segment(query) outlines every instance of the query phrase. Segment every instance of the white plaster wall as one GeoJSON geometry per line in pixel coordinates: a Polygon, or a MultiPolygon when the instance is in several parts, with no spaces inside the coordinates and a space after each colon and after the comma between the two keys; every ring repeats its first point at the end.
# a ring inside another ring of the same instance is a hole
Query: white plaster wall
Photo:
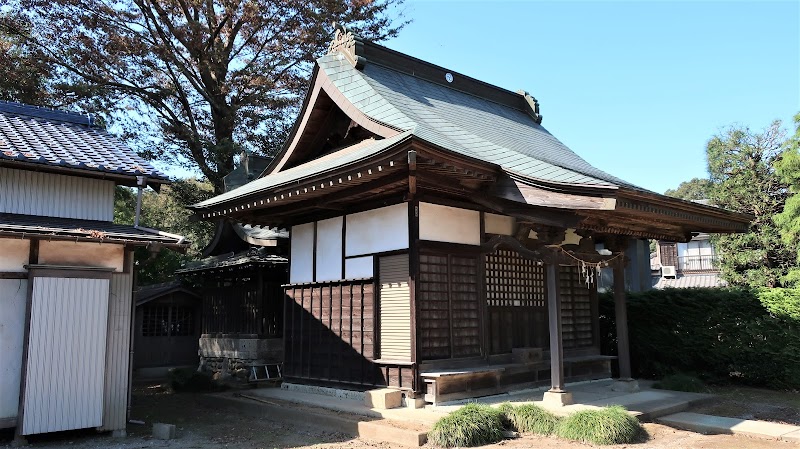
{"type": "Polygon", "coordinates": [[[314,240],[314,222],[305,224],[293,226],[291,230],[290,276],[290,283],[313,282],[313,262],[314,240]]]}
{"type": "Polygon", "coordinates": [[[345,260],[345,272],[346,270],[345,278],[349,279],[368,278],[374,276],[373,256],[367,256],[363,257],[351,258],[345,260]]]}
{"type": "Polygon", "coordinates": [[[25,270],[24,265],[28,263],[30,247],[30,241],[22,239],[14,239],[0,238],[0,272],[5,271],[20,272],[25,270]]]}
{"type": "Polygon", "coordinates": [[[515,221],[513,217],[488,213],[484,213],[485,227],[485,232],[490,234],[509,235],[513,235],[514,231],[515,221]]]}
{"type": "Polygon", "coordinates": [[[124,245],[86,242],[52,241],[40,241],[39,252],[39,264],[54,265],[63,265],[86,266],[114,268],[118,272],[123,271],[124,261],[124,245]]]}
{"type": "Polygon", "coordinates": [[[25,308],[28,286],[28,279],[0,279],[0,420],[16,417],[18,412],[19,392],[23,351],[25,308]]]}
{"type": "Polygon", "coordinates": [[[343,217],[337,217],[330,219],[324,220],[317,222],[316,259],[316,281],[329,281],[342,279],[342,233],[343,217]]]}
{"type": "Polygon", "coordinates": [[[481,241],[480,237],[480,212],[476,211],[445,206],[428,203],[420,203],[419,219],[420,225],[420,239],[425,240],[474,245],[479,245],[481,241]]]}
{"type": "Polygon", "coordinates": [[[355,256],[402,249],[407,249],[409,245],[408,206],[405,202],[400,204],[353,214],[346,216],[346,239],[345,252],[346,256],[355,256]]]}

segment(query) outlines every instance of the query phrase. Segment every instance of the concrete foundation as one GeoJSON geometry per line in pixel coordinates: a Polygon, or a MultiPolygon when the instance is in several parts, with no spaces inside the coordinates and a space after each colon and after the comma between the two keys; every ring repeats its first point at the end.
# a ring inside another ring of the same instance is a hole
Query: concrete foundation
{"type": "Polygon", "coordinates": [[[561,407],[573,404],[573,396],[571,392],[561,391],[551,391],[544,392],[543,398],[543,402],[546,407],[561,407]]]}
{"type": "Polygon", "coordinates": [[[399,408],[402,404],[402,392],[399,390],[386,388],[382,389],[378,389],[365,392],[365,405],[370,408],[385,409],[399,408]]]}
{"type": "Polygon", "coordinates": [[[638,381],[634,379],[618,379],[611,385],[611,389],[614,391],[632,393],[640,391],[640,387],[638,381]]]}

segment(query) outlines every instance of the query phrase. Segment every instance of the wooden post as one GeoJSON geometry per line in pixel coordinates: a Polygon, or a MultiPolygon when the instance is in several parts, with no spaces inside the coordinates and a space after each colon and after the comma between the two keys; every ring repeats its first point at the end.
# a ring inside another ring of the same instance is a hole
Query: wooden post
{"type": "Polygon", "coordinates": [[[625,268],[624,261],[621,257],[614,265],[613,270],[613,283],[615,306],[616,326],[618,345],[618,359],[620,375],[620,380],[631,380],[631,375],[630,354],[628,334],[627,312],[625,286],[625,268]]]}
{"type": "Polygon", "coordinates": [[[549,329],[550,339],[551,375],[551,387],[550,391],[557,392],[564,392],[563,353],[560,288],[558,276],[559,274],[559,268],[557,264],[549,262],[546,266],[547,297],[548,301],[549,329]]]}

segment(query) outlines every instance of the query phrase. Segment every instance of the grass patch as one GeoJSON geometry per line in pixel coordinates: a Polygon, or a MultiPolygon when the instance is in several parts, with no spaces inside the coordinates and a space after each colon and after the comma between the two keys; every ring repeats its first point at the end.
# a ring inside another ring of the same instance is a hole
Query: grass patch
{"type": "Polygon", "coordinates": [[[660,381],[653,384],[653,388],[677,391],[703,393],[707,392],[708,390],[704,383],[698,378],[691,375],[680,373],[666,376],[660,381]]]}
{"type": "Polygon", "coordinates": [[[534,404],[526,404],[515,407],[508,404],[510,406],[504,409],[501,405],[501,409],[505,414],[512,428],[519,432],[539,434],[540,435],[551,435],[554,431],[559,422],[559,418],[550,412],[539,406],[534,404]]]}
{"type": "Polygon", "coordinates": [[[629,414],[625,408],[618,406],[614,406],[595,410],[586,410],[577,412],[561,420],[556,428],[556,435],[566,439],[599,445],[622,444],[633,443],[639,436],[644,431],[638,420],[629,414]]]}
{"type": "Polygon", "coordinates": [[[483,445],[497,442],[503,439],[503,412],[486,405],[470,403],[442,418],[437,421],[428,435],[429,440],[433,445],[443,447],[469,447],[483,445]]]}

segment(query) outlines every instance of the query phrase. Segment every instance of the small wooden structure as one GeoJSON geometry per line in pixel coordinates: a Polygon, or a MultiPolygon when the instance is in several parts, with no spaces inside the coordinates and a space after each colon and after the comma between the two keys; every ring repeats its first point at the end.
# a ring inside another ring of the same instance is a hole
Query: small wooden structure
{"type": "Polygon", "coordinates": [[[165,284],[159,284],[138,288],[135,294],[136,308],[134,330],[134,377],[141,369],[147,369],[186,366],[198,366],[198,343],[200,335],[202,301],[198,293],[183,286],[180,282],[173,281],[165,284]]]}
{"type": "Polygon", "coordinates": [[[613,267],[619,343],[619,367],[623,384],[631,386],[624,284],[625,251],[630,237],[689,240],[694,232],[745,232],[751,217],[666,197],[639,188],[592,167],[543,128],[538,102],[526,92],[511,92],[379,46],[339,28],[327,54],[317,60],[302,111],[284,147],[259,179],[192,207],[205,220],[225,218],[253,226],[291,226],[290,275],[286,288],[284,377],[290,381],[362,389],[389,386],[432,402],[496,393],[525,385],[551,385],[549,398],[568,403],[564,380],[610,377],[612,356],[601,354],[595,278],[600,267],[613,267]]]}
{"type": "Polygon", "coordinates": [[[127,422],[131,360],[131,325],[133,314],[133,249],[139,247],[184,249],[188,244],[182,237],[140,227],[113,224],[114,191],[116,185],[157,187],[169,180],[109,134],[94,125],[89,116],[0,101],[0,291],[0,427],[16,427],[17,436],[91,427],[124,435],[127,422]]]}

